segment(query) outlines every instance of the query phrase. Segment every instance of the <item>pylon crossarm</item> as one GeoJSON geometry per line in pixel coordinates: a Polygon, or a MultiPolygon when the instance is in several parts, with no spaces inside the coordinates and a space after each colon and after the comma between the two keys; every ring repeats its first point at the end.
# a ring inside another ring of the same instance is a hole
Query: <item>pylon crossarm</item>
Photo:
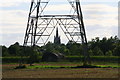
{"type": "MultiPolygon", "coordinates": [[[[42,16],[38,16],[40,20],[41,19],[52,19],[50,18],[57,19],[76,19],[77,17],[77,15],[40,15],[42,16]]],[[[35,19],[38,17],[35,16],[31,16],[31,18],[35,19]]]]}

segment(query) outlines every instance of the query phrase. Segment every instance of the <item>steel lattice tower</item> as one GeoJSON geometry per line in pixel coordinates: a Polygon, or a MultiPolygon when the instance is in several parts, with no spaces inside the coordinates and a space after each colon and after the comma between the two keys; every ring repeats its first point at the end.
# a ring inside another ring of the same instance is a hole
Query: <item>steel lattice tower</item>
{"type": "Polygon", "coordinates": [[[24,40],[24,44],[23,44],[24,46],[31,45],[29,46],[40,45],[44,45],[48,42],[49,38],[53,32],[56,27],[60,27],[61,29],[64,33],[68,40],[70,41],[70,40],[75,42],[77,43],[81,43],[85,46],[83,46],[84,52],[85,63],[87,63],[87,60],[89,56],[87,52],[87,40],[85,30],[83,19],[82,10],[81,11],[80,1],[78,0],[70,1],[72,0],[67,0],[68,4],[70,4],[70,5],[72,9],[71,8],[71,13],[69,14],[62,15],[64,14],[58,15],[54,15],[56,14],[52,15],[44,14],[44,10],[45,10],[50,1],[51,0],[32,0],[30,8],[30,12],[29,13],[27,27],[24,40]]]}

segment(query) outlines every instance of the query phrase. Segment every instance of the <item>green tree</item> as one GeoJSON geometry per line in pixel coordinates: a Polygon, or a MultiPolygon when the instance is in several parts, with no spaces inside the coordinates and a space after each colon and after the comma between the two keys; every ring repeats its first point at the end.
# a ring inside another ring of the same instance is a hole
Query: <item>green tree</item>
{"type": "Polygon", "coordinates": [[[37,62],[41,61],[39,59],[39,52],[37,51],[38,50],[33,47],[32,46],[29,54],[28,64],[29,63],[31,65],[36,62],[37,62]]]}
{"type": "Polygon", "coordinates": [[[72,55],[81,55],[83,51],[82,48],[81,44],[73,42],[74,41],[69,41],[66,46],[66,47],[69,51],[71,56],[72,55]]]}
{"type": "Polygon", "coordinates": [[[120,42],[114,49],[113,51],[113,55],[116,56],[120,56],[120,42]]]}
{"type": "Polygon", "coordinates": [[[107,53],[106,51],[106,56],[112,56],[112,51],[110,49],[107,53]]]}
{"type": "Polygon", "coordinates": [[[88,52],[90,56],[94,56],[93,51],[90,49],[88,52]]]}
{"type": "Polygon", "coordinates": [[[95,47],[99,47],[100,49],[104,54],[105,56],[107,52],[109,52],[110,49],[113,53],[113,48],[114,50],[116,46],[117,47],[118,42],[120,41],[117,37],[118,36],[108,38],[104,37],[104,38],[100,40],[99,37],[94,38],[96,39],[91,39],[93,40],[88,42],[89,50],[90,48],[93,52],[95,47]]]}
{"type": "Polygon", "coordinates": [[[104,55],[100,48],[98,46],[94,48],[93,51],[93,55],[96,56],[103,56],[104,55]]]}
{"type": "Polygon", "coordinates": [[[2,48],[2,54],[3,58],[5,56],[10,56],[10,55],[6,46],[1,46],[2,48]]]}
{"type": "Polygon", "coordinates": [[[53,43],[49,42],[45,45],[44,49],[45,47],[46,51],[47,52],[54,52],[54,47],[53,43]]]}
{"type": "Polygon", "coordinates": [[[11,45],[8,49],[10,55],[17,56],[19,55],[20,46],[18,42],[14,43],[16,44],[11,45]]]}

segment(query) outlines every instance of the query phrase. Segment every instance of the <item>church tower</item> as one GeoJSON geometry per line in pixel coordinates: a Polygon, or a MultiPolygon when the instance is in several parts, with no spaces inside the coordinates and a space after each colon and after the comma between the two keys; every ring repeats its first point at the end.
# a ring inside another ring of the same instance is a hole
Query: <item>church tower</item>
{"type": "Polygon", "coordinates": [[[57,44],[61,44],[60,35],[59,37],[58,30],[58,26],[56,29],[56,36],[54,36],[54,43],[57,44]]]}

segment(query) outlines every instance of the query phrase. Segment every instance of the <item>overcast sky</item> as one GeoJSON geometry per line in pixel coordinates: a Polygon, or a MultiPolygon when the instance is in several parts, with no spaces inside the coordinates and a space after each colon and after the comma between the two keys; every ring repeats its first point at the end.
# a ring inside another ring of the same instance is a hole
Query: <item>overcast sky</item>
{"type": "MultiPolygon", "coordinates": [[[[99,0],[99,2],[96,0],[81,0],[81,3],[83,14],[85,26],[88,40],[92,40],[90,39],[97,37],[103,38],[104,37],[109,37],[113,36],[118,35],[118,0],[99,0]]],[[[0,4],[0,45],[4,45],[8,46],[15,43],[15,42],[19,42],[22,46],[24,40],[24,36],[26,28],[27,21],[29,10],[31,0],[2,0],[0,4]]],[[[54,8],[50,9],[49,7],[49,10],[58,11],[58,7],[59,9],[60,10],[66,10],[67,4],[60,4],[58,0],[50,0],[52,1],[50,2],[54,1],[54,8]],[[56,1],[56,4],[55,2],[56,1]]],[[[51,5],[53,5],[52,3],[51,5]]],[[[61,1],[62,3],[62,0],[61,1]]],[[[64,0],[63,1],[64,3],[64,0]]]]}

